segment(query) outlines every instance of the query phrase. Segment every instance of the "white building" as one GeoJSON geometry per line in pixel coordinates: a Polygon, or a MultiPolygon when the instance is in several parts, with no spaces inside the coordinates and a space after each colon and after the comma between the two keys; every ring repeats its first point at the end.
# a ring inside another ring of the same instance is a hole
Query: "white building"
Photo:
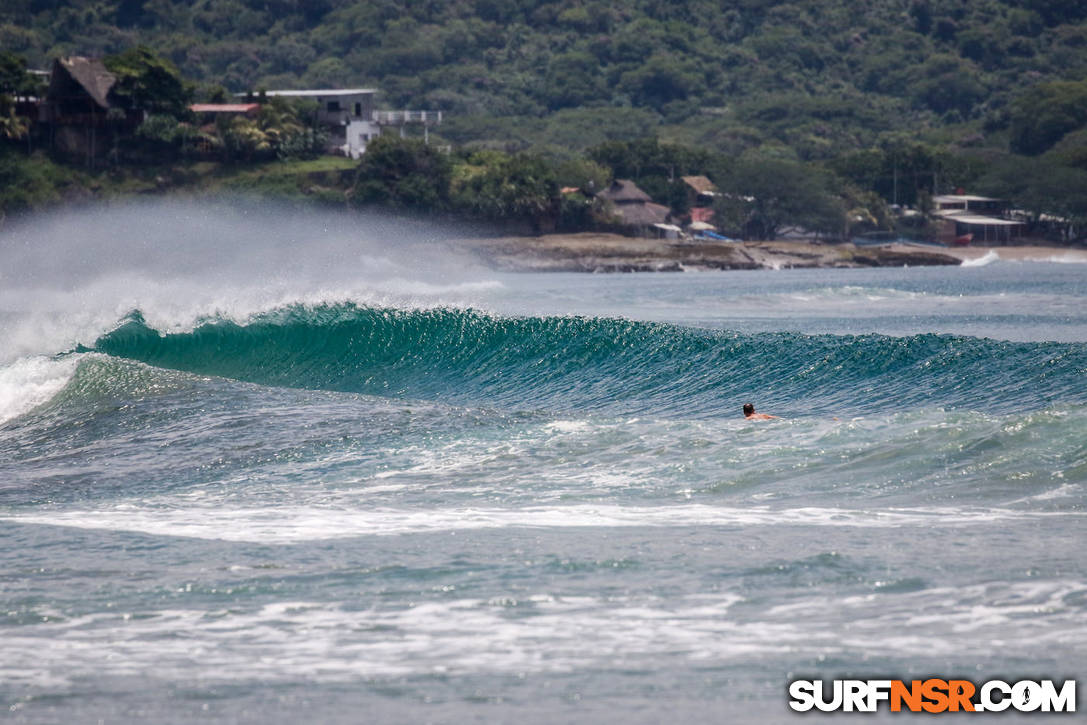
{"type": "Polygon", "coordinates": [[[1026,234],[1026,226],[1022,221],[1005,218],[1007,204],[1004,200],[988,197],[961,194],[933,196],[934,214],[942,220],[939,233],[940,241],[949,244],[967,244],[974,242],[1006,245],[1026,234]]]}
{"type": "Polygon", "coordinates": [[[330,131],[329,150],[354,158],[359,158],[365,151],[369,141],[381,134],[383,126],[398,126],[402,136],[406,124],[421,124],[429,140],[429,127],[441,123],[443,113],[431,111],[374,111],[376,89],[318,89],[314,90],[287,90],[267,91],[263,94],[269,97],[304,98],[318,102],[317,121],[330,131]]]}
{"type": "Polygon", "coordinates": [[[357,158],[363,154],[369,141],[380,134],[380,127],[373,121],[375,89],[319,89],[315,90],[281,90],[264,92],[269,97],[303,98],[318,102],[317,121],[330,131],[329,147],[347,156],[357,158]]]}

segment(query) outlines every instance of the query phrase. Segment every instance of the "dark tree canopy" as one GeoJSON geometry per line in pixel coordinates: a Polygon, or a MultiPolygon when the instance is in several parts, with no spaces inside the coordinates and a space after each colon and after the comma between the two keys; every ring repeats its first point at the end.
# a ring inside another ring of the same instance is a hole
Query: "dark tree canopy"
{"type": "Polygon", "coordinates": [[[451,171],[448,157],[419,140],[401,139],[394,136],[381,136],[371,142],[359,166],[352,198],[356,204],[375,204],[407,209],[438,210],[447,208],[449,200],[451,171]]]}
{"type": "MultiPolygon", "coordinates": [[[[407,208],[460,209],[493,216],[499,208],[525,219],[556,205],[550,184],[562,163],[591,161],[597,168],[576,176],[629,178],[681,216],[691,200],[679,177],[699,173],[735,190],[737,197],[773,197],[786,187],[806,203],[766,202],[733,209],[747,228],[766,235],[781,223],[830,228],[841,211],[879,207],[866,193],[908,206],[959,187],[976,191],[983,180],[1016,203],[1068,188],[1082,193],[1080,172],[1087,170],[1087,4],[1053,0],[874,0],[862,4],[839,0],[733,0],[729,2],[638,0],[526,0],[453,2],[370,0],[225,0],[194,3],[177,0],[11,0],[0,9],[0,93],[6,138],[33,141],[11,98],[32,68],[48,68],[57,53],[103,57],[119,78],[114,94],[119,105],[149,111],[148,125],[140,132],[145,146],[180,154],[197,140],[233,162],[305,157],[321,144],[311,130],[265,118],[232,121],[209,135],[180,123],[190,98],[220,102],[248,89],[377,87],[383,107],[445,111],[445,122],[431,131],[438,144],[463,150],[442,158],[383,138],[352,199],[407,208]],[[1024,185],[997,184],[1023,157],[1037,157],[1050,173],[1023,173],[1024,185]],[[825,188],[821,195],[794,173],[798,168],[825,188]],[[779,172],[776,188],[764,169],[779,172]]],[[[592,217],[591,204],[576,213],[592,217]]]]}
{"type": "Polygon", "coordinates": [[[1011,148],[1015,152],[1032,155],[1042,153],[1055,145],[1067,134],[1087,125],[1087,81],[1081,82],[1056,82],[1041,84],[1032,88],[1013,102],[1011,113],[1011,148]]]}
{"type": "Polygon", "coordinates": [[[154,112],[179,116],[184,113],[191,95],[176,67],[170,62],[159,57],[147,47],[139,46],[114,55],[102,59],[107,68],[117,76],[117,82],[112,91],[112,95],[119,99],[125,105],[154,112]]]}

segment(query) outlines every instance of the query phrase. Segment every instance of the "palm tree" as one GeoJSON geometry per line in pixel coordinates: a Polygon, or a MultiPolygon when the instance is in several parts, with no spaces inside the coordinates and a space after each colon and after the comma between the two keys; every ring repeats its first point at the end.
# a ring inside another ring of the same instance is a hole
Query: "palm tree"
{"type": "Polygon", "coordinates": [[[27,119],[16,114],[15,109],[15,104],[9,96],[0,96],[0,137],[10,140],[17,140],[26,137],[29,131],[29,123],[27,119]]]}

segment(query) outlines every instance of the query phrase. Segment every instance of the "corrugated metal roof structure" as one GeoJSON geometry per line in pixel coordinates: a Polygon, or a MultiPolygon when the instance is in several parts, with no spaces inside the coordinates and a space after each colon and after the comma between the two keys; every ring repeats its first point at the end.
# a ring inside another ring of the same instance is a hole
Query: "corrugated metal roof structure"
{"type": "Polygon", "coordinates": [[[260,104],[254,103],[246,103],[244,104],[193,104],[189,106],[190,110],[196,113],[240,113],[244,114],[253,112],[260,109],[260,104]]]}
{"type": "Polygon", "coordinates": [[[946,243],[967,243],[971,241],[1008,244],[1013,239],[1020,237],[1025,233],[1026,225],[1020,221],[984,215],[972,209],[943,209],[936,212],[936,216],[944,220],[943,227],[940,231],[940,239],[946,243]]]}
{"type": "Polygon", "coordinates": [[[932,197],[932,201],[937,204],[955,203],[962,202],[997,202],[1002,200],[994,198],[974,195],[968,195],[964,194],[960,195],[936,195],[932,197]]]}
{"type": "Polygon", "coordinates": [[[376,89],[366,88],[360,88],[358,89],[323,89],[291,90],[282,90],[266,91],[262,94],[269,97],[337,97],[378,93],[376,89]]]}
{"type": "Polygon", "coordinates": [[[974,214],[967,212],[952,210],[935,213],[940,217],[964,224],[994,226],[1024,226],[1024,222],[974,214]]]}

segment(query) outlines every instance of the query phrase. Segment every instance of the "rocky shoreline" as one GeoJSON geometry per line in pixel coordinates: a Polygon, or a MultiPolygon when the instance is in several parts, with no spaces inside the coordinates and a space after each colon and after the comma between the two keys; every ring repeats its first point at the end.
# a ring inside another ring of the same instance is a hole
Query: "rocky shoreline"
{"type": "Polygon", "coordinates": [[[1043,246],[971,247],[948,248],[918,244],[895,244],[876,246],[856,246],[852,244],[826,244],[798,241],[722,242],[686,242],[626,237],[613,234],[579,233],[463,240],[455,244],[470,251],[491,267],[504,271],[527,272],[660,272],[813,268],[849,268],[958,265],[988,260],[1087,262],[1087,249],[1043,246]]]}
{"type": "MultiPolygon", "coordinates": [[[[951,249],[925,245],[899,244],[859,247],[852,244],[823,244],[793,241],[751,242],[685,242],[625,237],[613,234],[582,233],[546,235],[537,237],[510,237],[465,240],[457,244],[468,249],[490,266],[503,271],[560,272],[646,272],[812,268],[843,268],[960,265],[965,261],[983,256],[988,250],[983,248],[951,249]]],[[[1083,251],[1047,248],[1050,253],[1083,251]]]]}

